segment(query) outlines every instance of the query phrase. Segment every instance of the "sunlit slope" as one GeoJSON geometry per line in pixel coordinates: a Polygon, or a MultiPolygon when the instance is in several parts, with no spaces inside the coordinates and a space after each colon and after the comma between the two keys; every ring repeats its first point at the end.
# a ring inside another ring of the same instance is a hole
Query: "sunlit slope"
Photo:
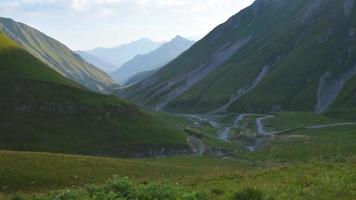
{"type": "Polygon", "coordinates": [[[0,107],[1,111],[0,120],[0,148],[3,149],[60,152],[99,155],[130,155],[137,156],[163,154],[188,153],[189,149],[186,145],[186,138],[185,134],[148,115],[135,106],[120,100],[115,97],[98,94],[84,89],[78,84],[65,78],[28,53],[7,37],[0,33],[0,66],[1,70],[0,77],[0,90],[2,94],[0,98],[0,107]]]}
{"type": "Polygon", "coordinates": [[[11,19],[0,17],[0,30],[4,32],[8,37],[12,39],[20,46],[27,50],[31,54],[43,62],[48,66],[55,70],[66,77],[83,85],[86,87],[99,92],[109,92],[115,84],[108,75],[99,69],[83,60],[82,58],[74,53],[63,44],[56,40],[27,25],[14,21],[11,19]]]}

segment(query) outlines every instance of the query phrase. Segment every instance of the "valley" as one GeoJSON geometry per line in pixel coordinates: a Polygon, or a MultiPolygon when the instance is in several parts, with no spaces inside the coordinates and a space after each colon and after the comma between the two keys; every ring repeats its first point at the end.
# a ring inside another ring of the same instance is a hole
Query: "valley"
{"type": "Polygon", "coordinates": [[[66,1],[48,0],[34,1],[0,2],[0,11],[15,18],[0,17],[0,200],[290,200],[356,200],[356,0],[253,0],[244,7],[234,1],[150,1],[66,1]],[[198,41],[179,36],[181,32],[187,35],[205,32],[198,41]],[[230,15],[225,22],[219,20],[217,13],[230,15]],[[14,20],[21,19],[28,24],[14,20]],[[72,50],[74,46],[81,50],[72,50]]]}
{"type": "Polygon", "coordinates": [[[344,195],[342,199],[352,199],[355,187],[352,177],[356,176],[355,165],[355,123],[308,113],[289,113],[279,113],[273,117],[259,114],[246,114],[226,116],[174,115],[167,113],[150,113],[161,119],[185,130],[189,129],[191,136],[198,138],[206,145],[206,150],[199,155],[170,156],[158,155],[152,157],[135,159],[129,158],[98,157],[45,153],[6,151],[0,151],[0,163],[7,163],[0,166],[0,183],[2,190],[0,198],[10,197],[14,191],[25,196],[45,197],[48,190],[60,196],[64,194],[62,188],[67,188],[74,192],[76,191],[81,195],[85,195],[85,191],[80,188],[87,184],[94,184],[99,187],[114,175],[121,177],[128,177],[136,184],[154,183],[159,184],[179,184],[183,191],[188,192],[198,191],[208,194],[213,199],[230,199],[233,194],[247,187],[256,188],[265,195],[276,199],[303,196],[309,199],[322,199],[319,192],[323,192],[324,198],[336,195],[341,191],[344,195]],[[226,129],[230,129],[227,136],[220,135],[226,129]],[[287,123],[299,119],[299,125],[287,123]],[[260,122],[262,126],[263,132],[258,132],[260,122]],[[332,184],[335,190],[328,190],[332,184]],[[283,184],[288,176],[288,184],[283,184]],[[341,189],[340,184],[346,186],[341,189]]]}

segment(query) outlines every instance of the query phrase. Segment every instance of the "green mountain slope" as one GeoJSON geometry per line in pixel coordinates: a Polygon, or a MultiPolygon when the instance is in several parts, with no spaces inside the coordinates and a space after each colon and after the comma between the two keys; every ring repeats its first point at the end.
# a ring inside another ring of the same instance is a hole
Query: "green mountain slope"
{"type": "Polygon", "coordinates": [[[99,69],[83,60],[82,58],[74,53],[64,45],[54,39],[49,37],[35,29],[24,24],[16,22],[10,19],[0,17],[0,30],[37,58],[56,71],[70,79],[79,83],[95,91],[104,92],[109,92],[115,84],[108,75],[99,69]]]}
{"type": "Polygon", "coordinates": [[[0,66],[1,70],[0,77],[0,108],[1,112],[0,119],[0,149],[56,152],[101,155],[130,155],[134,156],[181,153],[186,153],[190,150],[186,144],[186,135],[145,113],[133,105],[120,100],[115,97],[100,94],[88,91],[78,84],[65,78],[21,48],[4,34],[0,32],[0,66]]]}
{"type": "Polygon", "coordinates": [[[216,28],[194,46],[154,75],[134,86],[116,92],[117,94],[150,108],[182,112],[266,112],[284,110],[290,110],[324,112],[341,108],[345,106],[349,109],[356,109],[352,105],[356,86],[352,80],[356,73],[356,57],[355,53],[356,35],[355,31],[356,23],[355,3],[351,0],[338,1],[334,0],[256,0],[251,6],[243,10],[216,28]]]}

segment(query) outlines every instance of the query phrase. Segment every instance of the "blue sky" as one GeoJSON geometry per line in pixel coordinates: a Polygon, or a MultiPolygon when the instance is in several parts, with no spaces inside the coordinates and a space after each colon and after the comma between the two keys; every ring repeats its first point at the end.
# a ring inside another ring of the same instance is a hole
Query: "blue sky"
{"type": "Polygon", "coordinates": [[[164,41],[172,38],[177,35],[188,37],[198,38],[203,36],[216,26],[225,21],[229,17],[245,7],[251,4],[254,0],[0,0],[0,16],[5,17],[9,17],[32,26],[64,43],[74,50],[81,49],[89,49],[97,47],[108,47],[126,43],[144,37],[159,41],[164,41]]]}

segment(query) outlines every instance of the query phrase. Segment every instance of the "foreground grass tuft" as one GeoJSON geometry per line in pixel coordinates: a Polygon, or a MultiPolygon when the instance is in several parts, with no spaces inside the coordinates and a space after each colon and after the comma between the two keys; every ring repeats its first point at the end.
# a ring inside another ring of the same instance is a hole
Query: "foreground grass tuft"
{"type": "MultiPolygon", "coordinates": [[[[87,200],[91,199],[106,200],[138,200],[136,199],[145,200],[206,200],[210,199],[207,192],[203,191],[186,191],[178,185],[157,183],[136,184],[132,182],[129,178],[125,177],[119,177],[115,176],[102,186],[95,186],[93,185],[87,186],[80,190],[65,190],[59,193],[55,194],[50,194],[39,197],[33,197],[32,200],[87,200]]],[[[18,196],[14,196],[11,200],[20,200],[24,198],[18,196]]]]}
{"type": "Polygon", "coordinates": [[[271,198],[267,198],[263,192],[257,189],[253,188],[247,187],[236,193],[232,199],[233,200],[272,200],[271,198]]]}

